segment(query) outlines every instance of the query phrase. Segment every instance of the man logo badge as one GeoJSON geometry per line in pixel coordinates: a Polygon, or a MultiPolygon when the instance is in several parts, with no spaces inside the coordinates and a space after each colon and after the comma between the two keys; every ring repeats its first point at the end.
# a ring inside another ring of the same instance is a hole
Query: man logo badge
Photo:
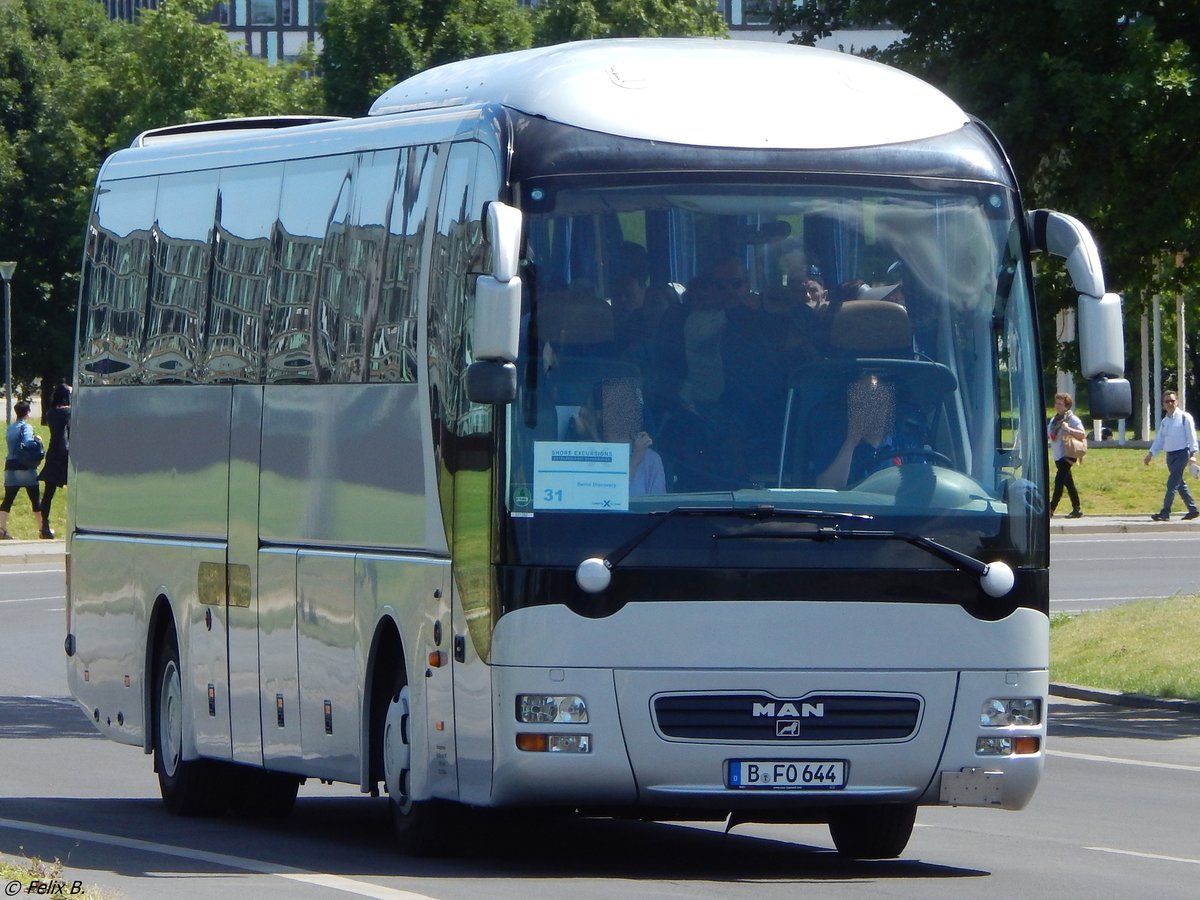
{"type": "Polygon", "coordinates": [[[776,737],[791,737],[796,738],[800,737],[800,720],[776,720],[776,737]]]}
{"type": "Polygon", "coordinates": [[[767,717],[772,718],[795,717],[803,718],[814,717],[820,718],[825,716],[825,706],[824,702],[811,703],[802,701],[798,709],[794,702],[786,702],[779,704],[772,702],[763,703],[754,702],[752,706],[752,717],[767,717]]]}

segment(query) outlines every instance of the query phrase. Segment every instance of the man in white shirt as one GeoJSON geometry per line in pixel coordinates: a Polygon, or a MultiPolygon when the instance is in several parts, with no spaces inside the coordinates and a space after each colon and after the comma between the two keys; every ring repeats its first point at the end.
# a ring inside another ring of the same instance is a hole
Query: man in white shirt
{"type": "Polygon", "coordinates": [[[1165,451],[1168,468],[1168,476],[1163,504],[1160,512],[1151,516],[1154,521],[1168,521],[1175,493],[1179,494],[1188,510],[1182,519],[1189,520],[1200,517],[1200,512],[1184,480],[1184,473],[1189,464],[1195,464],[1198,447],[1195,425],[1192,415],[1178,407],[1176,393],[1169,391],[1163,394],[1164,415],[1160,423],[1154,440],[1143,461],[1147,466],[1158,452],[1165,451]]]}

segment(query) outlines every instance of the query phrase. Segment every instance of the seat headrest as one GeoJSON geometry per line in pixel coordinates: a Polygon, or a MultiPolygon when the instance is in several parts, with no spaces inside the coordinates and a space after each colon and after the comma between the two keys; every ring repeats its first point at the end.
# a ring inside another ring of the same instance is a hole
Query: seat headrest
{"type": "Polygon", "coordinates": [[[830,343],[833,348],[844,351],[852,351],[860,355],[874,355],[912,352],[913,342],[912,326],[905,307],[891,301],[862,299],[847,301],[837,311],[830,325],[830,343]]]}
{"type": "Polygon", "coordinates": [[[559,294],[543,297],[538,309],[538,331],[540,339],[559,346],[605,344],[611,343],[614,339],[614,323],[612,307],[602,300],[559,294]]]}

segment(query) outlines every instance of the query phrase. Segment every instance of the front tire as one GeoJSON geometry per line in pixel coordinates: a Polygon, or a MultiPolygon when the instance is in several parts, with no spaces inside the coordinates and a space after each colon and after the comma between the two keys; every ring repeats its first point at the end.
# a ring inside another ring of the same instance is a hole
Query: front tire
{"type": "Polygon", "coordinates": [[[183,760],[183,732],[184,710],[177,638],[172,628],[163,638],[156,660],[154,687],[153,732],[153,756],[162,798],[169,811],[182,816],[223,814],[228,804],[228,779],[222,778],[218,764],[205,760],[183,760]]]}
{"type": "Polygon", "coordinates": [[[414,720],[412,716],[409,689],[405,684],[392,699],[387,710],[383,733],[384,778],[393,830],[401,850],[409,855],[420,856],[444,855],[449,851],[454,809],[451,804],[436,800],[414,801],[410,795],[414,720]]]}
{"type": "Polygon", "coordinates": [[[830,833],[839,854],[852,859],[892,859],[898,857],[904,850],[910,838],[915,822],[916,804],[894,804],[875,806],[849,807],[832,812],[829,823],[830,833]]]}

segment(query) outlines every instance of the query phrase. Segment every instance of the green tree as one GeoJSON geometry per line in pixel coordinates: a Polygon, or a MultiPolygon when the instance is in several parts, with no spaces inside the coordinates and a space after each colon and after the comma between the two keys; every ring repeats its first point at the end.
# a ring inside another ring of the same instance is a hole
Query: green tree
{"type": "Polygon", "coordinates": [[[13,375],[18,395],[37,377],[48,385],[70,376],[80,248],[91,186],[97,167],[101,141],[87,125],[91,91],[106,81],[104,59],[115,37],[101,5],[91,0],[0,0],[0,142],[0,258],[18,262],[12,285],[13,375]]]}
{"type": "Polygon", "coordinates": [[[537,9],[535,42],[540,46],[568,41],[601,38],[679,36],[725,36],[727,27],[713,0],[542,0],[537,9]]]}
{"type": "MultiPolygon", "coordinates": [[[[1138,316],[1150,295],[1194,291],[1200,277],[1200,256],[1190,252],[1200,215],[1200,193],[1193,188],[1200,176],[1200,101],[1198,97],[1200,0],[1016,0],[1000,4],[987,0],[932,4],[924,0],[816,0],[803,5],[779,4],[774,10],[775,26],[782,32],[791,30],[795,42],[809,43],[847,25],[891,24],[905,35],[896,45],[865,52],[931,81],[992,126],[1008,150],[1026,189],[1028,205],[1060,208],[1088,222],[1102,248],[1109,284],[1124,294],[1128,319],[1138,316]],[[1173,265],[1178,253],[1184,264],[1173,265]]],[[[1042,290],[1044,321],[1073,298],[1069,291],[1042,290]]]]}
{"type": "Polygon", "coordinates": [[[229,116],[320,111],[321,94],[311,58],[298,64],[268,66],[264,61],[250,59],[214,25],[199,24],[197,16],[211,12],[212,0],[164,0],[157,11],[145,11],[136,24],[108,21],[103,6],[93,0],[0,0],[0,199],[0,259],[14,259],[19,264],[13,282],[13,381],[26,386],[39,377],[45,387],[70,375],[80,259],[93,182],[102,159],[146,128],[229,116]]]}
{"type": "Polygon", "coordinates": [[[331,112],[346,115],[364,115],[375,98],[392,85],[430,66],[482,55],[530,47],[533,36],[530,11],[511,0],[329,0],[321,32],[324,43],[321,64],[326,103],[331,112]]]}
{"type": "Polygon", "coordinates": [[[271,64],[248,56],[214,23],[204,24],[199,20],[212,10],[213,0],[164,0],[156,10],[144,10],[134,26],[120,28],[121,42],[109,63],[111,76],[106,108],[113,111],[108,125],[112,147],[121,146],[145,129],[167,125],[232,117],[294,113],[320,113],[324,105],[319,80],[311,77],[315,61],[311,54],[300,62],[271,64]]]}

